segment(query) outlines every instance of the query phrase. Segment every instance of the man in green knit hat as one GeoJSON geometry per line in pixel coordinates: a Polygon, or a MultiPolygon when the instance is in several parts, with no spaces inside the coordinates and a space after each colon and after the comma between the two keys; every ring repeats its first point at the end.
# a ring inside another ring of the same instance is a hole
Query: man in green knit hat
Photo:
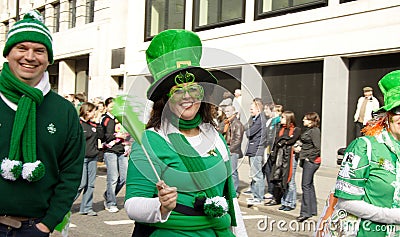
{"type": "Polygon", "coordinates": [[[26,14],[22,20],[15,23],[10,29],[8,33],[3,55],[7,60],[3,65],[0,77],[0,109],[1,113],[0,122],[0,188],[2,195],[0,195],[0,233],[8,233],[8,236],[48,236],[63,219],[69,211],[81,179],[84,154],[84,138],[77,114],[72,104],[51,90],[47,68],[53,61],[52,38],[50,32],[43,23],[40,13],[36,11],[31,11],[26,14]]]}

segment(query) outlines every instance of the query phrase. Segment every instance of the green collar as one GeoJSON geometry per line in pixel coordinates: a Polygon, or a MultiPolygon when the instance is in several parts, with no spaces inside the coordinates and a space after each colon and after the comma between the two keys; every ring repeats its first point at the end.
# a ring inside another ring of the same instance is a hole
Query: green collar
{"type": "Polygon", "coordinates": [[[186,120],[179,118],[174,114],[172,112],[171,119],[171,123],[176,127],[181,130],[189,130],[198,127],[202,121],[202,116],[201,118],[200,114],[196,114],[196,116],[191,120],[186,120]]]}

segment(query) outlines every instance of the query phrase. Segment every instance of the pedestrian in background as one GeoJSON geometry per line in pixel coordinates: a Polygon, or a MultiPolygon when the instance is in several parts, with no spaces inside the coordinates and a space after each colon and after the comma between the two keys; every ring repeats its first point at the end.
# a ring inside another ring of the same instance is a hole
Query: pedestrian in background
{"type": "Polygon", "coordinates": [[[117,201],[116,197],[119,192],[125,184],[126,180],[127,167],[128,163],[128,159],[125,153],[125,148],[123,143],[126,138],[126,134],[118,132],[118,127],[122,126],[118,123],[116,119],[111,113],[114,103],[112,97],[105,99],[106,113],[102,119],[101,125],[103,126],[104,132],[104,141],[105,145],[104,152],[104,159],[107,169],[107,186],[106,191],[104,194],[104,206],[106,210],[112,213],[118,212],[117,201]]]}
{"type": "Polygon", "coordinates": [[[93,120],[97,123],[100,123],[101,122],[101,118],[103,117],[106,112],[106,108],[104,102],[102,101],[98,101],[96,105],[95,115],[93,120]]]}
{"type": "Polygon", "coordinates": [[[319,115],[315,112],[306,113],[303,119],[303,124],[306,128],[304,132],[300,135],[301,148],[300,153],[300,165],[303,169],[302,174],[302,198],[300,214],[296,221],[302,222],[313,216],[317,215],[317,202],[316,198],[314,182],[314,178],[315,172],[319,169],[321,162],[320,152],[321,146],[321,133],[319,127],[320,123],[320,119],[319,115]]]}
{"type": "Polygon", "coordinates": [[[268,118],[266,125],[266,147],[265,151],[264,160],[263,172],[265,177],[267,181],[267,192],[264,196],[264,199],[272,199],[273,197],[272,192],[273,194],[273,184],[270,179],[271,179],[271,173],[273,165],[273,161],[270,158],[275,139],[279,130],[280,125],[281,115],[283,111],[283,105],[276,105],[272,104],[270,105],[265,105],[269,107],[263,110],[268,118]]]}
{"type": "Polygon", "coordinates": [[[265,205],[270,206],[282,204],[279,210],[289,211],[295,209],[296,205],[296,192],[295,173],[297,165],[297,161],[294,153],[293,146],[298,139],[301,133],[301,129],[296,126],[294,113],[291,111],[284,111],[281,116],[279,131],[276,137],[270,159],[273,165],[272,167],[270,180],[273,184],[273,199],[269,202],[265,203],[265,205]]]}
{"type": "Polygon", "coordinates": [[[79,115],[80,109],[80,105],[81,107],[82,103],[87,102],[87,98],[85,93],[83,92],[80,93],[76,93],[74,96],[74,104],[79,115]]]}
{"type": "Polygon", "coordinates": [[[354,115],[354,120],[356,129],[356,133],[355,136],[358,137],[362,136],[361,130],[372,117],[372,112],[378,109],[379,107],[379,102],[373,95],[373,89],[370,87],[364,87],[363,90],[364,96],[363,96],[358,99],[356,111],[354,115]]]}
{"type": "Polygon", "coordinates": [[[249,119],[248,126],[245,132],[248,139],[246,154],[249,158],[250,164],[250,176],[251,180],[250,185],[250,191],[253,198],[247,198],[247,205],[256,205],[263,204],[263,200],[265,189],[265,185],[264,176],[262,171],[266,140],[266,119],[265,115],[263,111],[263,106],[262,102],[260,98],[255,98],[252,103],[250,107],[250,112],[251,118],[249,119]]]}
{"type": "Polygon", "coordinates": [[[243,138],[244,128],[243,124],[239,120],[236,115],[235,107],[230,105],[225,108],[225,113],[227,117],[224,122],[227,128],[224,137],[226,141],[230,151],[231,157],[232,172],[232,176],[234,184],[234,187],[236,191],[236,196],[239,196],[239,183],[238,164],[238,160],[243,157],[241,146],[243,138]]]}
{"type": "Polygon", "coordinates": [[[400,150],[400,70],[396,70],[385,75],[378,83],[380,89],[384,97],[384,106],[379,109],[380,113],[376,119],[369,122],[362,132],[366,135],[364,138],[357,138],[347,147],[343,161],[336,182],[335,195],[338,199],[337,207],[346,211],[348,215],[353,215],[352,225],[354,225],[356,220],[360,221],[356,229],[352,227],[353,235],[362,236],[380,237],[389,236],[400,236],[400,230],[400,150]]]}
{"type": "Polygon", "coordinates": [[[223,99],[218,106],[222,108],[224,110],[225,107],[229,105],[232,105],[233,100],[232,99],[232,95],[229,91],[225,91],[223,94],[223,99]]]}
{"type": "Polygon", "coordinates": [[[93,216],[97,216],[97,213],[94,211],[92,206],[93,202],[93,195],[95,184],[97,168],[97,159],[99,151],[97,146],[98,137],[102,136],[103,130],[101,126],[92,121],[95,115],[96,108],[95,105],[89,102],[84,102],[80,108],[80,122],[85,136],[86,142],[85,156],[84,160],[82,177],[81,181],[75,200],[79,197],[82,191],[83,191],[79,214],[84,215],[93,216]]]}
{"type": "MultiPolygon", "coordinates": [[[[105,105],[103,101],[99,99],[97,102],[98,103],[94,103],[96,106],[95,115],[93,119],[93,121],[101,126],[102,129],[101,122],[102,118],[105,114],[106,113],[106,109],[105,105]]],[[[99,166],[104,165],[104,154],[102,141],[104,138],[104,130],[103,133],[98,136],[98,144],[97,142],[99,152],[98,157],[98,162],[97,160],[99,166]]]]}
{"type": "Polygon", "coordinates": [[[234,93],[234,97],[232,101],[232,104],[235,108],[235,110],[237,114],[237,118],[240,119],[240,117],[243,113],[242,102],[242,94],[241,89],[235,89],[234,93]]]}
{"type": "Polygon", "coordinates": [[[1,170],[0,187],[0,233],[10,236],[21,236],[38,237],[48,236],[63,219],[70,210],[81,179],[84,154],[84,137],[75,108],[70,102],[51,90],[47,68],[53,61],[52,37],[49,30],[43,23],[41,14],[37,11],[31,11],[26,13],[23,19],[17,22],[9,29],[3,52],[3,56],[8,60],[3,65],[0,77],[0,122],[1,126],[0,147],[1,170]]]}
{"type": "Polygon", "coordinates": [[[217,111],[216,124],[217,131],[224,135],[225,134],[227,130],[225,128],[225,122],[224,122],[227,117],[225,113],[224,112],[224,108],[226,107],[223,107],[219,106],[221,107],[217,107],[217,111]]]}

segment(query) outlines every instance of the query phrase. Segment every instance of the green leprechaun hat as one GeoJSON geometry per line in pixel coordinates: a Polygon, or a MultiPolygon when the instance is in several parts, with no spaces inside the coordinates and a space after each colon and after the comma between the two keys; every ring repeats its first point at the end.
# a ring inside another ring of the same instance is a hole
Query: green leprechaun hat
{"type": "Polygon", "coordinates": [[[147,98],[153,101],[157,101],[169,92],[170,88],[178,83],[183,83],[185,79],[185,75],[192,74],[195,76],[194,82],[203,82],[217,84],[218,80],[207,70],[200,67],[200,61],[202,54],[202,44],[198,35],[190,31],[179,29],[170,29],[162,32],[155,36],[146,51],[146,58],[149,70],[154,77],[154,81],[150,86],[147,92],[147,98]],[[176,78],[181,78],[181,81],[176,81],[176,78]],[[183,77],[176,77],[181,73],[183,77]]]}
{"type": "Polygon", "coordinates": [[[379,87],[381,91],[384,96],[384,106],[383,106],[378,110],[381,111],[389,111],[398,106],[400,106],[400,70],[395,70],[385,75],[378,83],[379,87]]]}

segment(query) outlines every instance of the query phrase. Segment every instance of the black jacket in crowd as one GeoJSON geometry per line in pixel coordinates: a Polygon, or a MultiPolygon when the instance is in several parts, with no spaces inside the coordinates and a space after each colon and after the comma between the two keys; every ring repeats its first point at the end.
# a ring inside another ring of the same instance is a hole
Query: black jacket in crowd
{"type": "MultiPolygon", "coordinates": [[[[104,135],[103,142],[108,143],[112,141],[117,139],[115,136],[115,124],[116,126],[115,118],[113,115],[107,112],[102,118],[101,120],[101,124],[103,127],[104,131],[104,135]]],[[[118,156],[123,154],[125,151],[123,143],[122,145],[123,140],[120,141],[110,148],[105,147],[104,152],[107,153],[114,153],[118,155],[118,156]]]]}
{"type": "Polygon", "coordinates": [[[261,113],[255,117],[251,117],[249,120],[248,124],[248,128],[246,128],[246,135],[248,138],[248,143],[246,151],[246,155],[250,157],[259,156],[264,156],[265,149],[266,143],[267,132],[266,123],[267,119],[264,113],[263,112],[261,113]]]}
{"type": "Polygon", "coordinates": [[[314,162],[316,158],[320,156],[321,142],[321,133],[319,128],[317,127],[312,127],[314,128],[309,128],[302,133],[300,137],[300,141],[302,142],[302,148],[300,152],[300,159],[304,159],[308,158],[311,162],[314,162]]]}
{"type": "MultiPolygon", "coordinates": [[[[271,182],[281,185],[280,187],[285,191],[289,182],[291,177],[289,177],[290,172],[290,168],[293,164],[292,162],[292,158],[294,154],[293,150],[293,146],[299,138],[301,133],[301,129],[295,126],[292,136],[289,136],[290,128],[285,128],[281,136],[277,135],[274,145],[272,153],[270,158],[273,165],[271,173],[271,182]]],[[[282,128],[278,128],[278,135],[280,130],[282,128]]]]}
{"type": "Polygon", "coordinates": [[[85,121],[81,118],[80,121],[83,131],[84,135],[86,139],[86,143],[85,158],[93,158],[97,157],[99,152],[98,147],[98,139],[102,137],[104,134],[103,129],[99,124],[89,121],[85,121]]]}

